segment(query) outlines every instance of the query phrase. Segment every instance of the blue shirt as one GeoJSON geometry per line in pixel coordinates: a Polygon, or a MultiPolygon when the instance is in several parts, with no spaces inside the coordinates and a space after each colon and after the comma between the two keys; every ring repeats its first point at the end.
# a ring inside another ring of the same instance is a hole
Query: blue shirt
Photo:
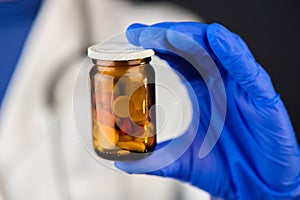
{"type": "Polygon", "coordinates": [[[41,0],[9,0],[11,1],[1,2],[0,0],[0,107],[8,85],[16,66],[23,48],[24,44],[36,15],[41,4],[41,0]]]}

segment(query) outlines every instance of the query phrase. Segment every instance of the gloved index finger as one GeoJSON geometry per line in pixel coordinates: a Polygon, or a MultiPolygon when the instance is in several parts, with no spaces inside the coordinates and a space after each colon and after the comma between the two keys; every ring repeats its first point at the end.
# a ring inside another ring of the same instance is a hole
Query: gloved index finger
{"type": "Polygon", "coordinates": [[[126,36],[129,42],[133,44],[133,45],[140,46],[139,39],[140,34],[144,28],[148,27],[148,26],[143,24],[135,23],[136,24],[132,24],[127,28],[126,32],[126,36]]]}
{"type": "Polygon", "coordinates": [[[219,77],[219,70],[212,57],[213,55],[210,50],[206,40],[206,31],[207,25],[194,22],[182,22],[178,23],[170,22],[165,22],[147,26],[140,24],[134,24],[129,27],[126,34],[129,41],[136,45],[139,45],[145,48],[150,48],[155,50],[157,54],[156,55],[167,61],[173,69],[177,70],[180,73],[188,80],[201,79],[200,75],[202,76],[206,76],[208,81],[207,84],[213,80],[219,77]]]}
{"type": "Polygon", "coordinates": [[[166,31],[175,23],[173,22],[162,22],[164,23],[159,23],[148,26],[141,24],[133,24],[129,26],[126,32],[127,39],[133,44],[135,45],[142,46],[145,48],[150,48],[155,50],[156,52],[170,54],[174,51],[174,48],[170,45],[166,39],[166,31]]]}
{"type": "Polygon", "coordinates": [[[181,51],[175,48],[169,42],[166,35],[168,31],[176,23],[172,22],[162,22],[164,23],[153,24],[155,25],[148,26],[141,24],[134,24],[128,27],[126,34],[128,40],[135,45],[142,46],[145,48],[150,48],[155,51],[157,56],[164,60],[165,60],[169,63],[170,67],[177,71],[177,73],[181,74],[187,80],[192,80],[201,78],[199,74],[194,69],[191,65],[187,60],[192,60],[188,56],[184,56],[181,51]]]}

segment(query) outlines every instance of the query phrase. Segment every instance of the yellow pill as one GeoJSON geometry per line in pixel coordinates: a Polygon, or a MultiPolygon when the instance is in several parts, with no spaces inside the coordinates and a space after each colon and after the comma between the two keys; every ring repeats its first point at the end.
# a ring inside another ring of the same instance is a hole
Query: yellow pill
{"type": "Polygon", "coordinates": [[[99,145],[98,144],[97,148],[94,149],[97,149],[99,151],[103,151],[104,149],[99,145]]]}
{"type": "Polygon", "coordinates": [[[98,128],[97,122],[94,121],[93,124],[93,136],[95,139],[95,140],[99,141],[100,135],[99,126],[98,128]]]}
{"type": "Polygon", "coordinates": [[[119,154],[117,155],[126,155],[130,154],[130,151],[126,150],[120,150],[116,152],[119,154]]]}
{"type": "Polygon", "coordinates": [[[116,98],[113,103],[113,110],[116,116],[123,118],[129,117],[130,113],[133,112],[134,106],[133,102],[126,96],[120,96],[116,98]]]}
{"type": "Polygon", "coordinates": [[[101,145],[102,148],[107,149],[115,149],[116,147],[116,145],[119,139],[119,135],[117,131],[115,129],[105,125],[102,125],[98,124],[98,128],[96,125],[93,130],[93,134],[96,140],[98,140],[99,146],[98,144],[98,149],[101,145]]]}
{"type": "Polygon", "coordinates": [[[133,141],[121,142],[121,141],[117,143],[117,146],[123,149],[126,149],[132,151],[141,152],[145,151],[146,147],[144,143],[136,142],[137,141],[133,141]]]}
{"type": "Polygon", "coordinates": [[[136,137],[135,136],[134,141],[141,143],[144,143],[145,142],[145,138],[136,137]]]}

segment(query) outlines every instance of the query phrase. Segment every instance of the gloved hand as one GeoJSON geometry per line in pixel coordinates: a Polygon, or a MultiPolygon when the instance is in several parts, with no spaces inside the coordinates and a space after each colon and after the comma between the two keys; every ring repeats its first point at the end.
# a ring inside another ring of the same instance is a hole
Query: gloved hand
{"type": "MultiPolygon", "coordinates": [[[[255,60],[247,47],[240,37],[218,24],[207,25],[194,22],[185,22],[183,23],[162,23],[149,26],[138,24],[131,25],[127,31],[127,38],[131,43],[156,50],[156,55],[168,61],[170,66],[179,72],[186,78],[182,83],[192,86],[188,88],[190,93],[195,92],[196,96],[193,102],[198,104],[201,115],[194,116],[200,122],[197,128],[188,129],[184,135],[173,140],[179,144],[186,142],[186,135],[195,135],[190,145],[180,157],[168,165],[150,172],[146,167],[160,162],[173,156],[172,152],[163,152],[157,151],[143,160],[127,162],[115,162],[118,168],[129,173],[143,173],[173,178],[187,182],[208,192],[213,195],[226,199],[236,199],[249,200],[264,199],[268,200],[277,199],[300,199],[300,152],[290,120],[284,105],[279,96],[275,91],[268,75],[264,70],[255,60]],[[220,98],[225,101],[226,117],[223,125],[219,120],[223,120],[220,116],[223,108],[217,103],[214,107],[211,95],[216,96],[212,91],[220,91],[220,98]],[[205,63],[211,64],[210,57],[217,66],[217,70],[206,68],[205,63]],[[220,88],[220,79],[225,89],[225,96],[222,98],[222,91],[214,88],[220,88]],[[210,130],[210,138],[204,139],[210,130]],[[220,138],[217,132],[220,127],[221,133],[220,138]],[[216,117],[210,117],[217,112],[216,117]],[[197,71],[201,70],[201,77],[197,71]]],[[[168,145],[168,141],[157,146],[168,145]]]]}

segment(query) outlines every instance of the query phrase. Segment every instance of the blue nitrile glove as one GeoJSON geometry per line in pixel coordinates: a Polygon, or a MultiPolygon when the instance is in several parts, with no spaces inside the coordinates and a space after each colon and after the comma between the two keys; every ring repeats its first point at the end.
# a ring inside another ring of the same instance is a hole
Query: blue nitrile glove
{"type": "MultiPolygon", "coordinates": [[[[157,55],[169,62],[170,66],[182,74],[187,79],[181,81],[188,86],[189,94],[196,93],[196,98],[192,98],[193,104],[197,103],[201,115],[195,114],[192,123],[196,123],[195,117],[200,122],[198,127],[188,129],[186,133],[171,142],[178,145],[188,142],[191,137],[193,142],[180,157],[167,165],[158,168],[158,164],[172,158],[176,149],[167,148],[163,151],[156,151],[150,156],[142,160],[126,162],[116,162],[116,166],[120,169],[130,173],[143,173],[173,178],[190,183],[195,186],[205,190],[213,195],[226,199],[258,200],[289,199],[300,199],[300,152],[290,120],[284,105],[279,96],[275,91],[268,75],[264,70],[255,60],[242,39],[219,24],[206,25],[194,22],[186,22],[182,23],[162,23],[149,26],[138,24],[131,25],[127,31],[128,40],[133,44],[154,49],[157,55]],[[216,70],[206,66],[211,65],[210,56],[217,65],[216,70]],[[221,100],[213,105],[214,100],[210,97],[219,95],[221,100]],[[226,117],[222,124],[222,112],[226,111],[226,117]],[[222,83],[225,90],[225,97],[222,97],[222,83]],[[156,168],[146,168],[156,164],[156,168]],[[220,128],[221,135],[217,134],[220,128]],[[203,75],[199,76],[198,70],[203,75]],[[221,102],[225,102],[225,108],[221,102]],[[205,139],[208,133],[209,137],[205,139]]],[[[157,145],[163,148],[169,144],[168,142],[157,145]]]]}

